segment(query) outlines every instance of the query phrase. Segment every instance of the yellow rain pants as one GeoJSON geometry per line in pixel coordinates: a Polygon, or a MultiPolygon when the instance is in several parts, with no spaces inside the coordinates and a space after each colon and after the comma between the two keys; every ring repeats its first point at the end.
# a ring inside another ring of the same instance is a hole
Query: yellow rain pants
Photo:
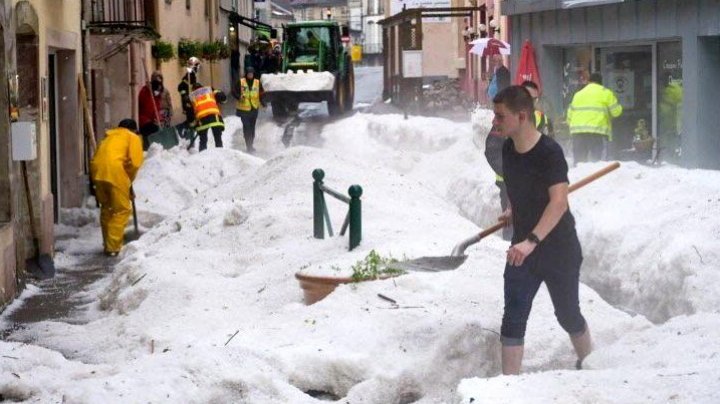
{"type": "Polygon", "coordinates": [[[124,240],[124,230],[128,222],[132,210],[129,189],[123,189],[115,186],[111,183],[107,182],[96,182],[95,187],[96,197],[101,206],[101,213],[100,217],[104,247],[105,252],[119,252],[123,246],[124,240]]]}
{"type": "Polygon", "coordinates": [[[101,206],[101,223],[105,252],[119,252],[122,247],[124,239],[124,230],[131,212],[131,205],[129,192],[130,186],[143,162],[142,140],[138,135],[129,130],[122,128],[116,128],[107,131],[105,139],[100,143],[91,163],[91,173],[96,190],[96,197],[101,206]]]}

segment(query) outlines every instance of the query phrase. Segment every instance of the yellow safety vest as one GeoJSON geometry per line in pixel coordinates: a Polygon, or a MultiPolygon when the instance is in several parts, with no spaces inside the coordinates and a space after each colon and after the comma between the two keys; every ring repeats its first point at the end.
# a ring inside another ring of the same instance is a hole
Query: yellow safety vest
{"type": "Polygon", "coordinates": [[[220,115],[220,111],[214,95],[214,91],[209,87],[203,87],[193,91],[190,95],[192,101],[196,119],[199,120],[207,116],[214,115],[220,115]]]}
{"type": "Polygon", "coordinates": [[[260,83],[258,79],[254,79],[252,88],[249,87],[245,78],[240,79],[241,97],[236,104],[236,109],[240,111],[249,111],[252,109],[260,109],[260,83]]]}
{"type": "Polygon", "coordinates": [[[575,94],[569,108],[567,115],[567,121],[571,135],[575,135],[581,133],[587,133],[596,134],[608,137],[608,140],[612,140],[612,127],[611,118],[615,118],[621,115],[623,110],[616,97],[612,91],[596,83],[589,83],[581,90],[575,94]]]}
{"type": "Polygon", "coordinates": [[[536,129],[541,129],[546,123],[544,114],[540,111],[539,110],[535,110],[535,117],[536,129]]]}

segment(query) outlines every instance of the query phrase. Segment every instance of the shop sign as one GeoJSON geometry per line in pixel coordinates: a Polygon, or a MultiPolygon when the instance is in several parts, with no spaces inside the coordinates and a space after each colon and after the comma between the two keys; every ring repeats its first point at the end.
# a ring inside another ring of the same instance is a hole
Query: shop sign
{"type": "MultiPolygon", "coordinates": [[[[451,0],[391,0],[391,16],[402,12],[403,6],[408,9],[417,8],[424,8],[428,9],[435,8],[451,8],[451,0]]],[[[431,18],[423,18],[423,23],[451,22],[449,17],[433,17],[431,18]]]]}
{"type": "Polygon", "coordinates": [[[625,1],[623,0],[562,0],[562,8],[566,8],[579,7],[600,5],[618,3],[625,1]]]}
{"type": "Polygon", "coordinates": [[[422,66],[423,63],[422,50],[402,50],[402,74],[403,78],[418,78],[423,77],[422,66]]]}
{"type": "Polygon", "coordinates": [[[635,105],[635,94],[634,72],[630,70],[624,70],[622,71],[614,71],[609,74],[608,81],[608,86],[615,94],[619,102],[624,108],[633,109],[635,105]]]}

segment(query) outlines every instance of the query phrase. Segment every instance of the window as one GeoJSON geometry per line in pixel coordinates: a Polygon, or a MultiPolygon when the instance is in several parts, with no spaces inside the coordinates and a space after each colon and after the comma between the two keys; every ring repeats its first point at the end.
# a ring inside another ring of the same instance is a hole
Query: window
{"type": "Polygon", "coordinates": [[[676,163],[680,162],[681,152],[681,146],[680,137],[682,133],[683,80],[683,69],[682,48],[680,40],[671,42],[661,42],[657,44],[657,99],[658,147],[663,149],[662,158],[676,163]]]}

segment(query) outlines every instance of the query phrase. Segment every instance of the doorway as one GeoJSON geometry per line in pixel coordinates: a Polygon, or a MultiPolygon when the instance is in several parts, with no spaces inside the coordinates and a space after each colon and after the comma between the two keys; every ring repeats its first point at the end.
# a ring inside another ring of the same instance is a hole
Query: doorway
{"type": "Polygon", "coordinates": [[[53,52],[48,55],[48,77],[47,86],[48,104],[47,108],[49,129],[50,149],[50,165],[51,177],[50,175],[51,190],[53,197],[53,219],[54,223],[58,223],[59,219],[59,191],[59,168],[58,153],[57,130],[56,97],[56,56],[53,52]]]}
{"type": "Polygon", "coordinates": [[[622,158],[633,146],[633,139],[636,129],[644,123],[650,134],[656,133],[653,117],[653,47],[649,45],[595,48],[595,68],[603,75],[603,85],[613,91],[623,108],[623,114],[612,121],[613,139],[608,148],[608,158],[615,159],[622,158]]]}
{"type": "MultiPolygon", "coordinates": [[[[10,129],[8,120],[3,117],[0,121],[0,226],[11,221],[11,204],[10,179],[10,153],[9,149],[10,143],[10,129]]],[[[9,110],[8,99],[7,95],[0,97],[0,110],[4,113],[9,110]]],[[[0,81],[0,94],[4,95],[8,94],[7,83],[3,77],[0,81]]],[[[0,57],[0,72],[6,72],[5,57],[0,57]]],[[[0,42],[0,54],[5,56],[5,45],[4,40],[0,42]]],[[[4,38],[4,29],[0,25],[0,38],[4,38]]]]}

